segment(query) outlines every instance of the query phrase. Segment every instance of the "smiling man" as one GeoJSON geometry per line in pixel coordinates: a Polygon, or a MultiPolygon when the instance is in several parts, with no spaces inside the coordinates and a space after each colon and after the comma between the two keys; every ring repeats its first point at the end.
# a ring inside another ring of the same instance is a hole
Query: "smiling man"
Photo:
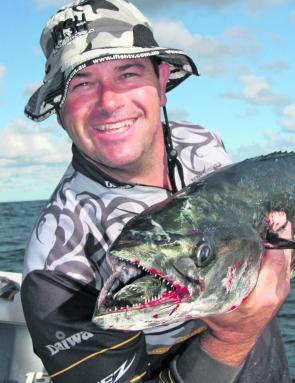
{"type": "Polygon", "coordinates": [[[73,141],[73,159],[58,186],[43,208],[33,230],[26,250],[22,291],[23,308],[35,351],[42,360],[53,382],[62,383],[159,382],[256,383],[290,383],[287,361],[274,317],[289,292],[290,257],[279,251],[266,251],[257,286],[247,301],[232,313],[204,319],[179,322],[146,331],[127,332],[116,330],[104,330],[93,323],[92,318],[98,296],[106,289],[112,293],[138,276],[140,271],[123,262],[114,264],[108,256],[108,250],[129,220],[150,206],[164,200],[183,187],[207,173],[231,162],[219,137],[198,125],[169,122],[166,111],[166,92],[171,90],[191,75],[199,75],[192,59],[181,50],[158,47],[148,20],[127,0],[78,0],[59,10],[47,23],[41,37],[41,45],[47,60],[43,85],[33,94],[24,111],[29,118],[39,122],[55,112],[59,122],[73,141]],[[161,108],[163,108],[165,121],[161,122],[161,108]]]}
{"type": "Polygon", "coordinates": [[[168,185],[168,176],[165,170],[164,143],[160,113],[160,107],[165,105],[166,99],[166,86],[170,72],[168,64],[160,64],[157,77],[150,59],[130,59],[128,60],[115,60],[86,67],[76,74],[69,86],[65,102],[59,114],[62,124],[78,148],[95,162],[100,169],[122,181],[153,184],[157,186],[168,185]]]}

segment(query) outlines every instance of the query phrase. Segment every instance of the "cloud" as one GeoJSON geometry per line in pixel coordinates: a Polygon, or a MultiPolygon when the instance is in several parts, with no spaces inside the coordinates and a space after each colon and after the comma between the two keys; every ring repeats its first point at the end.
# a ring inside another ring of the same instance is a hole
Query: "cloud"
{"type": "MultiPolygon", "coordinates": [[[[249,0],[246,2],[243,0],[182,0],[180,3],[179,0],[169,0],[169,9],[181,9],[186,10],[199,9],[203,8],[209,11],[224,11],[233,8],[236,10],[239,8],[245,9],[253,15],[275,6],[281,6],[287,3],[290,0],[249,0]]],[[[158,14],[159,16],[164,10],[166,15],[167,11],[167,1],[151,0],[131,0],[143,13],[147,13],[148,15],[153,17],[158,14]]],[[[35,4],[39,7],[57,6],[58,7],[69,3],[69,0],[34,0],[35,4]]]]}
{"type": "Polygon", "coordinates": [[[190,114],[186,109],[180,108],[172,108],[167,110],[168,114],[168,119],[172,121],[189,121],[189,118],[190,114]]]}
{"type": "Polygon", "coordinates": [[[237,99],[244,100],[251,104],[258,105],[281,105],[287,102],[288,98],[284,95],[280,93],[273,90],[269,81],[266,77],[249,74],[243,74],[239,76],[239,80],[242,86],[242,91],[238,92],[233,91],[224,93],[221,96],[225,98],[233,99],[237,99]]]}
{"type": "Polygon", "coordinates": [[[24,90],[24,95],[27,97],[31,96],[42,84],[42,82],[35,82],[31,83],[27,84],[27,85],[24,90]]]}
{"type": "MultiPolygon", "coordinates": [[[[220,11],[228,9],[231,7],[235,7],[236,10],[238,6],[245,7],[252,15],[274,6],[280,6],[288,2],[290,0],[249,0],[246,2],[243,0],[181,0],[181,8],[189,8],[193,7],[198,8],[204,8],[209,10],[220,11]]],[[[155,14],[155,13],[160,12],[167,9],[167,4],[165,1],[151,0],[148,1],[144,0],[133,0],[133,3],[137,6],[143,11],[155,14]]],[[[179,7],[179,0],[169,0],[169,8],[175,8],[179,7]]]]}
{"type": "Polygon", "coordinates": [[[268,10],[270,7],[281,6],[288,3],[290,1],[288,0],[248,0],[247,3],[248,8],[251,13],[255,15],[260,12],[266,10],[268,10]]]}
{"type": "Polygon", "coordinates": [[[295,146],[295,135],[293,134],[295,131],[295,103],[283,107],[280,112],[280,117],[278,118],[278,122],[281,128],[277,127],[276,129],[266,128],[263,134],[263,139],[258,141],[254,139],[253,141],[241,146],[232,148],[227,145],[227,149],[234,162],[238,161],[256,156],[273,152],[284,151],[293,151],[295,146]]]}
{"type": "MultiPolygon", "coordinates": [[[[225,8],[232,4],[237,2],[234,0],[209,0],[211,1],[205,0],[181,0],[181,8],[190,7],[194,7],[198,8],[203,7],[209,8],[220,9],[225,8]]],[[[151,0],[148,1],[144,0],[133,0],[133,2],[137,7],[143,11],[150,12],[156,12],[164,10],[162,9],[167,9],[167,4],[165,1],[151,0]]],[[[169,7],[179,7],[179,0],[169,0],[169,7]]]]}
{"type": "Polygon", "coordinates": [[[291,18],[292,20],[295,24],[295,10],[293,13],[292,11],[291,18]]]}
{"type": "Polygon", "coordinates": [[[241,76],[241,80],[244,87],[243,91],[243,95],[246,100],[251,103],[258,104],[276,104],[286,100],[285,99],[284,96],[272,90],[269,81],[265,77],[249,74],[241,76]]]}
{"type": "Polygon", "coordinates": [[[16,119],[9,124],[6,128],[0,130],[0,197],[2,201],[10,201],[40,199],[47,199],[56,186],[68,165],[71,158],[70,141],[67,137],[65,132],[56,124],[50,123],[46,125],[38,124],[22,119],[16,119]]]}
{"type": "Polygon", "coordinates": [[[17,201],[40,200],[48,199],[52,193],[65,171],[65,167],[48,166],[35,164],[35,165],[28,167],[20,168],[16,165],[6,163],[0,160],[0,167],[1,171],[0,180],[0,196],[1,202],[8,201],[17,201]]]}
{"type": "Polygon", "coordinates": [[[286,70],[290,69],[290,64],[286,61],[281,60],[277,60],[277,61],[270,62],[261,66],[261,70],[265,71],[269,71],[276,74],[280,73],[286,70]]]}
{"type": "Polygon", "coordinates": [[[231,62],[235,58],[252,56],[260,51],[260,47],[252,30],[248,28],[237,26],[228,29],[218,36],[203,36],[199,34],[193,34],[185,27],[181,21],[159,20],[154,26],[155,36],[161,46],[176,48],[182,49],[196,58],[197,63],[201,62],[202,73],[213,76],[222,75],[228,68],[227,62],[231,62]]]}
{"type": "Polygon", "coordinates": [[[6,66],[0,63],[0,79],[4,77],[6,70],[6,66]]]}
{"type": "Polygon", "coordinates": [[[163,20],[158,22],[154,26],[155,34],[162,45],[169,47],[179,47],[201,57],[210,59],[217,58],[239,56],[257,52],[260,47],[255,38],[254,34],[250,29],[242,27],[234,27],[227,30],[220,36],[204,36],[197,34],[193,34],[185,28],[181,21],[168,21],[163,20]],[[166,33],[168,29],[171,33],[166,33]]]}
{"type": "Polygon", "coordinates": [[[201,63],[199,70],[201,73],[201,75],[206,75],[215,78],[221,77],[222,76],[230,71],[230,69],[229,65],[225,62],[216,62],[218,61],[210,62],[206,61],[201,63]]]}
{"type": "Polygon", "coordinates": [[[16,119],[5,128],[0,131],[0,154],[1,164],[5,166],[10,165],[16,166],[22,168],[41,164],[50,166],[53,165],[65,165],[68,161],[70,157],[67,150],[64,149],[70,146],[69,140],[64,132],[59,132],[63,129],[56,127],[54,130],[51,125],[45,126],[28,122],[23,119],[16,119]]]}
{"type": "Polygon", "coordinates": [[[282,126],[286,131],[293,132],[295,131],[295,104],[290,104],[285,107],[282,112],[282,116],[280,120],[280,122],[282,126]]]}
{"type": "Polygon", "coordinates": [[[263,133],[263,139],[257,140],[253,139],[253,141],[238,147],[229,147],[227,144],[227,149],[233,161],[240,161],[246,158],[249,158],[273,152],[286,151],[294,151],[295,143],[295,135],[293,134],[295,130],[295,103],[283,107],[280,111],[280,116],[278,119],[279,126],[275,128],[266,128],[263,133]]]}
{"type": "Polygon", "coordinates": [[[55,6],[62,6],[70,2],[69,0],[34,0],[36,5],[39,7],[55,6]]]}
{"type": "Polygon", "coordinates": [[[276,131],[272,129],[267,129],[264,133],[264,139],[259,141],[254,140],[248,144],[244,145],[234,148],[227,147],[230,156],[234,162],[240,161],[249,158],[267,154],[274,152],[285,151],[293,151],[295,144],[295,136],[290,136],[290,134],[285,134],[282,132],[276,131]]]}
{"type": "MultiPolygon", "coordinates": [[[[232,4],[235,4],[236,0],[210,0],[209,2],[206,0],[182,0],[181,5],[185,7],[190,7],[194,6],[198,8],[201,7],[211,8],[218,9],[222,9],[227,7],[232,4]]],[[[142,12],[150,12],[155,13],[167,9],[167,4],[165,1],[151,0],[147,1],[145,0],[131,0],[142,12]]],[[[35,0],[36,5],[43,7],[54,5],[60,6],[70,2],[67,0],[35,0]]],[[[169,3],[169,7],[176,7],[180,4],[178,0],[170,0],[169,3]]]]}

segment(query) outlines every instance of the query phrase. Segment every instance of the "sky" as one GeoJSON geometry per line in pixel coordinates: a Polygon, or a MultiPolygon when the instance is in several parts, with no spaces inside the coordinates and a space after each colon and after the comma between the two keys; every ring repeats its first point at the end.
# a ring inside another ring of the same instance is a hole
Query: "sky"
{"type": "MultiPolygon", "coordinates": [[[[167,107],[170,120],[187,121],[201,125],[220,134],[227,150],[234,162],[275,151],[293,150],[295,146],[295,52],[294,47],[295,25],[295,0],[133,0],[134,4],[142,10],[152,23],[159,46],[183,49],[194,59],[201,73],[201,77],[191,77],[169,94],[167,107]]],[[[0,47],[0,202],[36,200],[49,198],[71,160],[70,141],[65,131],[58,125],[54,116],[41,123],[32,122],[23,115],[24,106],[32,93],[42,82],[45,62],[39,44],[41,31],[47,20],[62,5],[68,2],[63,0],[14,0],[1,3],[0,47]]]]}

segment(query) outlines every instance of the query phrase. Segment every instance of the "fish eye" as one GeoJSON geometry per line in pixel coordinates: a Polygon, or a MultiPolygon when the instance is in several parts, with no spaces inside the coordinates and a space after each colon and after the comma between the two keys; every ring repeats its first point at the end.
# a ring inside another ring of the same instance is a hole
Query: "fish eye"
{"type": "Polygon", "coordinates": [[[207,241],[203,241],[199,243],[198,243],[195,248],[194,250],[196,259],[195,260],[196,265],[199,267],[203,267],[207,265],[211,262],[214,257],[214,253],[210,245],[207,241]]]}

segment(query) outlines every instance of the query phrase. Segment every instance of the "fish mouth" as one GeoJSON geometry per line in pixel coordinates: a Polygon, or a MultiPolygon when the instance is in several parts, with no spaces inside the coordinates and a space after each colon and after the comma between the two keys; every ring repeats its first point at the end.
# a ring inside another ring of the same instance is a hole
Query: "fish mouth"
{"type": "Polygon", "coordinates": [[[96,314],[96,318],[104,316],[121,316],[132,311],[141,312],[147,312],[151,314],[153,318],[157,318],[162,315],[161,308],[167,316],[167,309],[170,310],[169,315],[176,311],[180,303],[189,299],[190,293],[187,288],[174,282],[162,274],[156,268],[147,268],[138,261],[130,262],[125,260],[121,260],[126,264],[126,262],[133,267],[136,267],[139,272],[137,276],[133,278],[113,293],[107,292],[97,308],[96,314]]]}

